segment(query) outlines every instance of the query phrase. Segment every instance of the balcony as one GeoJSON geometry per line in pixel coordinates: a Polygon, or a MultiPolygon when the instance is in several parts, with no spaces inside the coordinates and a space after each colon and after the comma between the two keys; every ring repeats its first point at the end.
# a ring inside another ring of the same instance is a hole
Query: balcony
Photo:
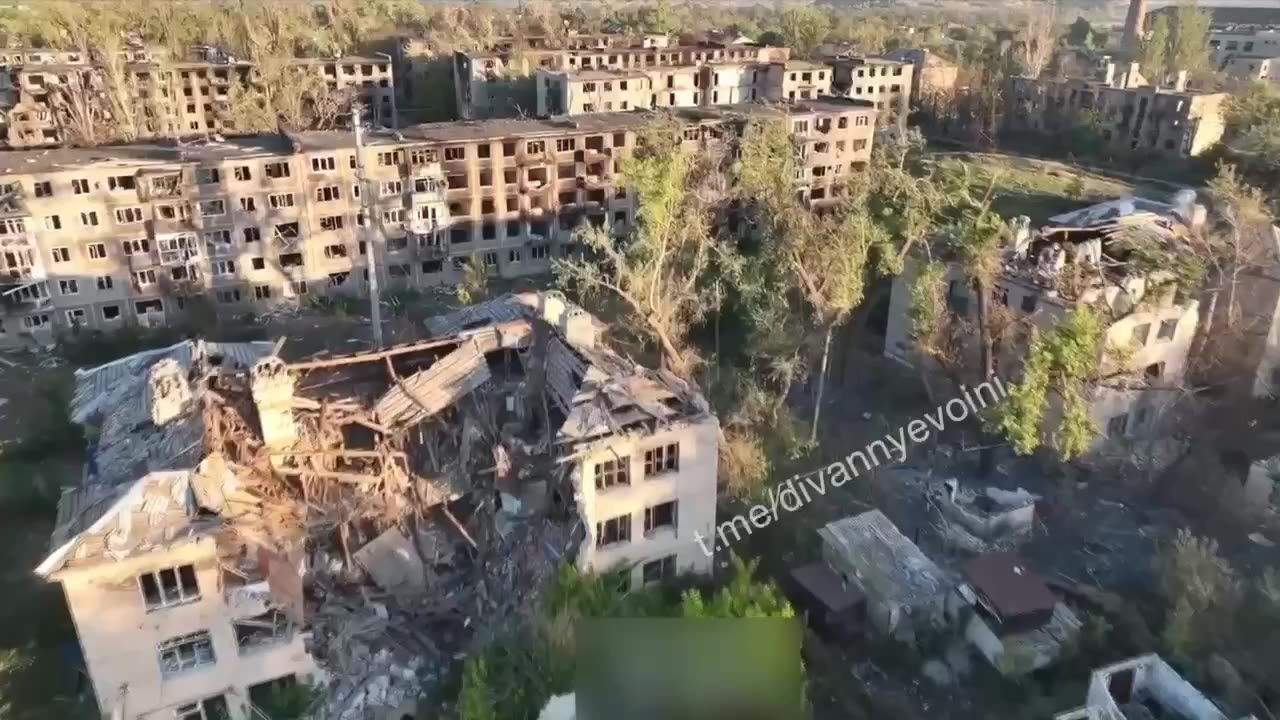
{"type": "Polygon", "coordinates": [[[0,282],[0,292],[4,298],[3,306],[8,310],[16,312],[25,312],[49,309],[54,305],[46,282],[42,280],[34,281],[28,278],[15,277],[7,272],[0,282]]]}

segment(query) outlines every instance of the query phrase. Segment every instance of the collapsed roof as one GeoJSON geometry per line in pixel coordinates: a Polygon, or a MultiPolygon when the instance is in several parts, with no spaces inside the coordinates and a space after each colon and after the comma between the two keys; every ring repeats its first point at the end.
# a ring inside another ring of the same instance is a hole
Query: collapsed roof
{"type": "MultiPolygon", "coordinates": [[[[264,581],[258,557],[302,558],[309,581],[305,609],[295,589],[271,598],[281,610],[295,609],[299,625],[313,624],[316,656],[346,682],[389,656],[407,652],[446,663],[465,639],[526,608],[559,560],[570,557],[586,532],[571,506],[574,496],[572,463],[563,462],[614,434],[653,431],[668,423],[705,418],[711,410],[695,388],[666,371],[645,369],[600,343],[601,323],[556,292],[507,295],[430,320],[430,338],[381,349],[288,362],[280,357],[282,343],[181,343],[77,372],[72,417],[97,432],[82,486],[64,491],[49,555],[36,571],[47,577],[211,538],[226,577],[242,584],[264,581]],[[395,629],[425,627],[444,634],[405,639],[395,629]]],[[[358,703],[338,709],[337,717],[360,717],[358,703]]]]}

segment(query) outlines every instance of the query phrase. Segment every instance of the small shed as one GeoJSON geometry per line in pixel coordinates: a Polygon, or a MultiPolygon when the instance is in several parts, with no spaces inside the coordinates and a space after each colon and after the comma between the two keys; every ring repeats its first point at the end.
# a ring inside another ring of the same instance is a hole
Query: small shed
{"type": "Polygon", "coordinates": [[[919,625],[939,625],[943,624],[947,592],[955,585],[951,579],[879,510],[870,511],[832,522],[818,531],[823,541],[823,555],[829,566],[838,573],[859,583],[865,592],[868,619],[878,630],[912,642],[919,625]]]}
{"type": "Polygon", "coordinates": [[[788,595],[793,603],[804,615],[808,624],[820,633],[841,637],[849,637],[858,632],[865,622],[866,610],[866,597],[861,585],[855,580],[845,578],[826,564],[819,562],[794,568],[790,571],[787,584],[788,595]]]}

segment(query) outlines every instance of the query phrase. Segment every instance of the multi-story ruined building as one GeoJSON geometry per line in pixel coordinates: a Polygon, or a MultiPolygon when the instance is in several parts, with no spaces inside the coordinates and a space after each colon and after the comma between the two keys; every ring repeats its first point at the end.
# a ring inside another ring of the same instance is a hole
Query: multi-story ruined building
{"type": "MultiPolygon", "coordinates": [[[[619,187],[621,160],[635,148],[637,130],[654,119],[648,113],[611,113],[556,120],[505,120],[429,124],[371,134],[358,157],[351,133],[321,131],[234,138],[186,144],[161,143],[85,149],[13,151],[0,155],[0,275],[4,281],[0,344],[47,343],[56,328],[112,329],[127,323],[162,324],[182,316],[195,303],[211,302],[229,311],[261,310],[323,292],[366,292],[370,250],[375,251],[381,288],[456,283],[468,263],[479,263],[491,274],[510,277],[547,272],[552,258],[572,251],[572,234],[581,222],[623,234],[634,220],[635,199],[619,187]]],[[[869,160],[876,112],[868,103],[835,99],[682,112],[686,146],[733,140],[747,119],[760,114],[787,119],[804,142],[801,190],[812,203],[831,200],[844,176],[869,160]]]]}
{"type": "MultiPolygon", "coordinates": [[[[1137,198],[1124,198],[1049,218],[1037,232],[1020,231],[1014,245],[1002,248],[1002,266],[991,292],[991,306],[1009,315],[1009,339],[996,358],[996,371],[1002,378],[1017,377],[1030,326],[1047,333],[1076,308],[1090,305],[1104,313],[1101,365],[1121,380],[1092,384],[1086,389],[1090,420],[1097,433],[1091,446],[1095,459],[1129,450],[1128,440],[1149,440],[1168,436],[1162,417],[1177,396],[1168,390],[1179,387],[1186,377],[1189,355],[1199,322],[1196,288],[1173,288],[1171,275],[1131,265],[1122,239],[1141,233],[1177,253],[1188,232],[1197,232],[1204,222],[1204,208],[1195,204],[1194,193],[1178,196],[1172,204],[1137,198]]],[[[894,280],[885,345],[885,356],[911,366],[918,361],[911,324],[912,269],[894,280]]],[[[977,302],[971,279],[959,264],[947,265],[945,297],[951,313],[976,323],[977,302]]],[[[1059,417],[1060,408],[1051,408],[1049,417],[1059,417]]]]}
{"type": "Polygon", "coordinates": [[[1224,112],[1227,94],[1187,90],[1185,72],[1180,72],[1173,87],[1149,86],[1138,73],[1138,63],[1132,63],[1127,71],[1117,76],[1115,64],[1107,63],[1102,79],[1095,80],[1017,77],[1012,79],[1010,111],[1006,115],[1011,128],[1047,133],[1058,132],[1079,123],[1086,112],[1097,123],[1103,140],[1118,149],[1149,152],[1177,156],[1198,156],[1221,140],[1225,127],[1224,112]]]}
{"type": "MultiPolygon", "coordinates": [[[[195,48],[192,60],[171,61],[148,49],[128,49],[124,72],[138,112],[136,124],[141,138],[161,133],[182,136],[235,132],[229,97],[235,83],[255,83],[256,73],[253,63],[240,61],[212,48],[195,48]]],[[[9,147],[18,148],[59,145],[71,140],[55,116],[60,103],[84,92],[97,93],[108,91],[102,67],[79,53],[26,50],[0,52],[0,114],[8,119],[5,138],[9,147]]],[[[390,58],[345,57],[292,60],[294,65],[308,69],[324,80],[329,91],[349,91],[370,110],[367,116],[380,125],[395,126],[396,114],[394,84],[390,58]]]]}
{"type": "Polygon", "coordinates": [[[713,558],[697,541],[715,532],[719,423],[696,388],[666,372],[639,367],[606,347],[600,322],[555,292],[504,297],[431,320],[432,338],[356,354],[283,362],[272,343],[224,344],[189,341],[78,372],[72,418],[96,430],[83,485],[63,492],[49,554],[36,572],[64,588],[100,712],[121,720],[262,719],[273,689],[306,682],[315,686],[326,715],[345,719],[396,720],[412,713],[419,691],[415,669],[434,663],[437,673],[473,634],[514,617],[565,560],[585,571],[619,570],[637,587],[685,573],[709,574],[713,558]]]}
{"type": "Polygon", "coordinates": [[[831,62],[834,74],[831,87],[833,94],[872,102],[881,113],[879,117],[882,123],[905,121],[910,108],[915,67],[911,62],[872,57],[835,58],[831,62]]]}
{"type": "MultiPolygon", "coordinates": [[[[789,49],[755,45],[730,45],[710,43],[693,46],[672,46],[651,42],[634,46],[555,49],[496,50],[482,53],[454,53],[455,98],[461,118],[477,118],[537,112],[541,115],[554,114],[543,109],[544,93],[549,107],[575,107],[569,96],[582,94],[582,85],[597,81],[578,74],[619,73],[629,80],[647,76],[649,85],[648,107],[684,107],[704,104],[701,95],[694,101],[694,95],[710,86],[703,83],[702,66],[723,66],[723,87],[707,97],[706,105],[750,101],[747,84],[737,80],[743,73],[756,73],[757,81],[763,81],[770,64],[789,61],[789,49]],[[559,86],[552,90],[546,83],[555,82],[559,86]],[[557,106],[555,96],[563,99],[557,106]]],[[[615,111],[624,99],[630,107],[637,107],[635,98],[601,97],[596,111],[601,111],[606,101],[615,103],[615,111]]],[[[784,99],[786,94],[768,96],[761,86],[758,96],[762,99],[784,99]]],[[[814,83],[801,87],[797,76],[797,86],[786,90],[802,90],[814,83]]],[[[595,92],[605,92],[599,84],[595,92]]],[[[797,93],[797,100],[806,97],[797,93]]],[[[817,97],[817,91],[807,97],[817,97]]]]}
{"type": "Polygon", "coordinates": [[[647,69],[585,69],[558,72],[540,69],[536,73],[538,115],[543,116],[665,108],[718,106],[760,101],[813,100],[830,94],[832,71],[829,67],[801,61],[782,61],[769,63],[739,63],[669,66],[647,69]]]}

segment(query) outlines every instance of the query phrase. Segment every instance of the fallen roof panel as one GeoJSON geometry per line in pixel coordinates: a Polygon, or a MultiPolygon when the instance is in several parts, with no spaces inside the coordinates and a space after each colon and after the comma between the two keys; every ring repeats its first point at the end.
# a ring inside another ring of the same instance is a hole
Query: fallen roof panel
{"type": "Polygon", "coordinates": [[[485,356],[476,343],[467,342],[426,369],[402,379],[378,400],[375,406],[375,415],[381,423],[390,426],[397,426],[414,424],[440,412],[488,381],[491,376],[485,356]]]}

